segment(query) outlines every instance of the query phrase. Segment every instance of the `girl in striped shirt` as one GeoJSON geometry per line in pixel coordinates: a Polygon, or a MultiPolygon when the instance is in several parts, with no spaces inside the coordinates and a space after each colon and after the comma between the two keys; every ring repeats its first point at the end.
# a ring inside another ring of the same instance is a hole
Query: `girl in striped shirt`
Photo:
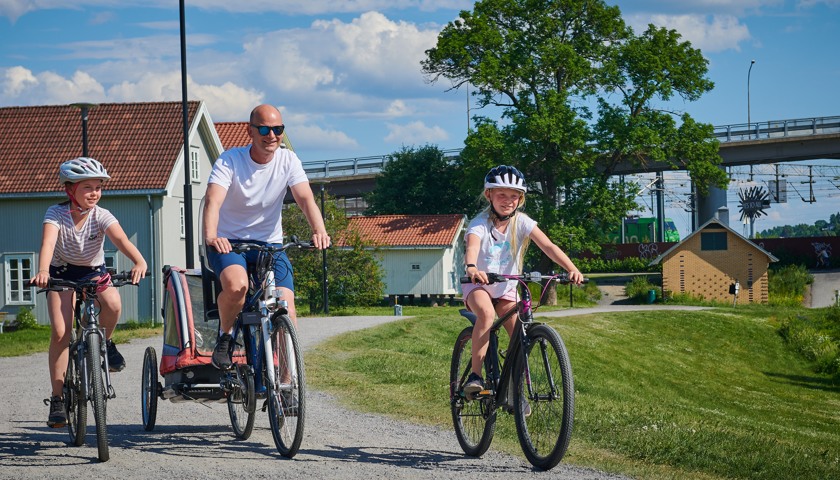
{"type": "MultiPolygon", "coordinates": [[[[126,362],[116,348],[111,338],[121,311],[121,300],[118,290],[108,286],[110,278],[105,268],[104,243],[106,237],[135,264],[131,271],[133,284],[145,276],[147,265],[138,249],[132,244],[116,219],[109,211],[98,206],[104,182],[110,178],[103,166],[92,158],[80,157],[63,163],[60,168],[59,177],[70,201],[48,207],[43,224],[43,235],[39,259],[39,271],[30,281],[43,289],[51,277],[75,281],[99,280],[104,288],[98,295],[101,324],[105,330],[108,360],[111,371],[122,371],[126,362]]],[[[49,351],[49,368],[52,388],[48,426],[58,428],[65,426],[67,421],[63,396],[64,375],[69,359],[68,348],[73,317],[74,291],[47,292],[48,309],[52,328],[49,351]]]]}

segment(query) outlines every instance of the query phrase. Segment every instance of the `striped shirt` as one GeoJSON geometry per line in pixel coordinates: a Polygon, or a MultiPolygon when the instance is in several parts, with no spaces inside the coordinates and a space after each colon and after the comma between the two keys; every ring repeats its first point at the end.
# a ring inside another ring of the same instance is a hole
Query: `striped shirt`
{"type": "Polygon", "coordinates": [[[77,230],[72,218],[69,204],[60,204],[49,207],[44,218],[44,223],[57,226],[59,230],[51,265],[56,267],[68,264],[80,266],[99,266],[105,263],[104,250],[105,230],[118,221],[107,209],[96,206],[87,214],[81,229],[77,230]]]}

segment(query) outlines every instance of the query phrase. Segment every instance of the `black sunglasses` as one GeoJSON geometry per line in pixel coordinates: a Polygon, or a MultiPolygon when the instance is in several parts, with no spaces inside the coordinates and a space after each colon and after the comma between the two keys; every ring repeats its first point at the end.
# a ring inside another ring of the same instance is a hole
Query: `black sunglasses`
{"type": "Polygon", "coordinates": [[[275,135],[279,137],[283,134],[285,126],[282,124],[278,126],[260,126],[252,124],[249,126],[256,128],[261,136],[267,136],[271,130],[275,135]]]}

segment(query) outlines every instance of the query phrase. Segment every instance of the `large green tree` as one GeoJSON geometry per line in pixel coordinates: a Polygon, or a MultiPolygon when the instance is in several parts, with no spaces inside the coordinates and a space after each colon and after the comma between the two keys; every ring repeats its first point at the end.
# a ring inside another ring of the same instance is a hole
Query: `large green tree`
{"type": "MultiPolygon", "coordinates": [[[[611,180],[617,166],[627,163],[644,166],[654,162],[687,169],[702,192],[710,185],[726,186],[726,176],[717,166],[720,161],[711,126],[695,122],[688,114],[669,111],[661,107],[676,97],[692,102],[714,86],[707,78],[707,60],[675,31],[651,26],[638,36],[624,23],[619,9],[597,0],[481,0],[442,30],[435,47],[427,51],[422,67],[430,83],[445,78],[452,82],[453,90],[470,83],[480,109],[487,108],[488,115],[474,117],[474,128],[467,136],[460,160],[465,180],[475,196],[482,187],[481,178],[494,164],[511,163],[525,172],[531,192],[526,208],[555,242],[567,246],[596,249],[601,231],[617,224],[634,205],[635,187],[611,180]]],[[[543,258],[540,267],[546,268],[547,259],[543,258]]]]}
{"type": "MultiPolygon", "coordinates": [[[[326,251],[328,272],[328,299],[331,308],[339,308],[376,305],[383,299],[385,288],[382,270],[376,258],[377,251],[375,247],[364,241],[357,232],[349,228],[349,220],[333,199],[327,196],[324,203],[325,213],[325,223],[334,245],[326,251]]],[[[289,251],[290,260],[293,265],[296,294],[305,298],[312,313],[323,311],[323,261],[322,252],[302,251],[289,251]]],[[[284,211],[283,218],[284,233],[287,237],[294,235],[302,239],[311,238],[311,230],[301,210],[296,205],[292,205],[284,211]]]]}
{"type": "Polygon", "coordinates": [[[394,214],[448,214],[474,211],[477,197],[464,190],[460,165],[449,160],[437,146],[427,145],[422,147],[405,147],[392,154],[376,180],[376,187],[366,198],[368,206],[365,213],[369,215],[394,214]]]}

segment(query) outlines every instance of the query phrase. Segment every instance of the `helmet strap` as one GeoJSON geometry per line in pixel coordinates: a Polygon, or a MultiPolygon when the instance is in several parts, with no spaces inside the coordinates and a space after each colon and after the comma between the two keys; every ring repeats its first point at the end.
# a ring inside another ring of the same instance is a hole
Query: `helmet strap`
{"type": "Polygon", "coordinates": [[[80,204],[76,201],[75,196],[75,191],[78,184],[72,183],[65,186],[65,191],[70,200],[73,210],[77,211],[81,215],[85,215],[89,213],[91,209],[83,209],[80,204]]]}
{"type": "Polygon", "coordinates": [[[491,202],[490,207],[490,208],[492,212],[495,216],[497,220],[504,221],[505,221],[515,216],[518,211],[518,204],[517,207],[511,214],[503,216],[498,213],[495,209],[491,202]]]}

